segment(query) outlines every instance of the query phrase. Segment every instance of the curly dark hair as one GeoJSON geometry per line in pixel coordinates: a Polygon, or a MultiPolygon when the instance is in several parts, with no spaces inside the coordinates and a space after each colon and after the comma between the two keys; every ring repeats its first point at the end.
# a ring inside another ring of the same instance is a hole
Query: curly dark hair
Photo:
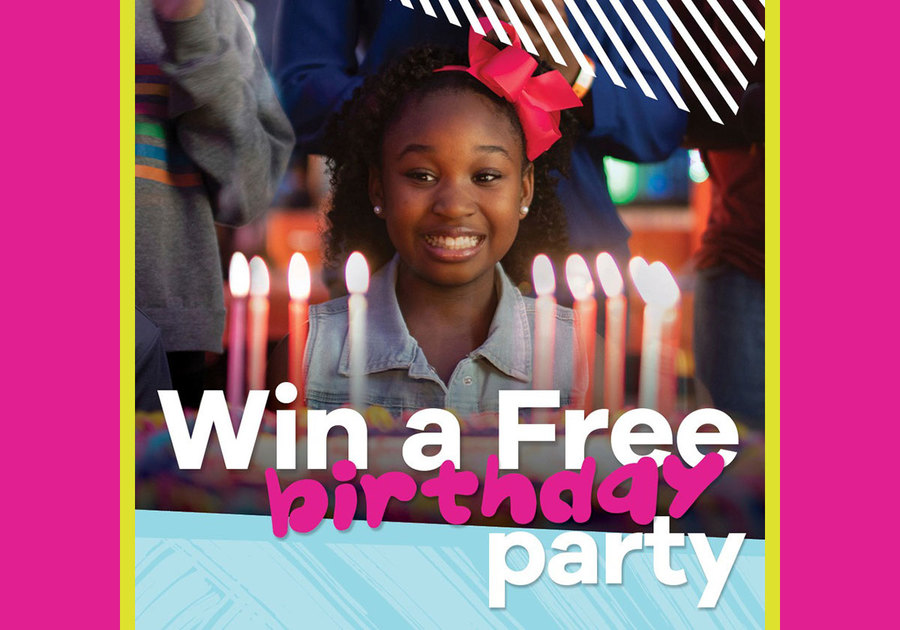
{"type": "MultiPolygon", "coordinates": [[[[333,196],[327,216],[325,258],[328,265],[334,267],[341,265],[353,250],[361,250],[374,270],[386,263],[395,253],[384,222],[371,212],[368,191],[370,166],[380,167],[382,143],[386,131],[407,104],[437,90],[472,91],[490,99],[509,120],[521,138],[524,166],[530,162],[524,157],[525,137],[513,105],[495,94],[475,78],[464,72],[433,72],[444,65],[468,65],[465,54],[443,49],[423,47],[411,51],[397,60],[386,65],[378,74],[368,77],[327,127],[326,144],[333,196]]],[[[568,242],[564,211],[556,195],[556,173],[567,175],[571,143],[569,131],[575,120],[563,111],[562,138],[534,161],[534,194],[527,219],[521,221],[515,243],[500,263],[517,284],[529,279],[532,258],[541,251],[556,259],[564,253],[568,242]]]]}

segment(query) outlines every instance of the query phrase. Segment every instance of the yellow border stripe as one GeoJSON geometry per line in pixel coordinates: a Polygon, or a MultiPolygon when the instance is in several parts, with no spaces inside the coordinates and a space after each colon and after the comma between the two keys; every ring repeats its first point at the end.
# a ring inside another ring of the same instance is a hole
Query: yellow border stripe
{"type": "Polygon", "coordinates": [[[135,623],[135,459],[134,451],[135,437],[135,380],[134,368],[135,335],[134,324],[135,304],[134,239],[135,225],[135,154],[134,149],[135,127],[135,80],[135,3],[130,0],[121,0],[120,5],[120,157],[121,161],[120,182],[120,429],[120,627],[133,627],[135,623]]]}
{"type": "Polygon", "coordinates": [[[765,190],[766,222],[765,247],[765,351],[766,388],[765,399],[766,411],[765,452],[765,628],[780,628],[780,216],[780,1],[768,0],[765,16],[766,48],[765,73],[766,78],[765,129],[765,190]]]}

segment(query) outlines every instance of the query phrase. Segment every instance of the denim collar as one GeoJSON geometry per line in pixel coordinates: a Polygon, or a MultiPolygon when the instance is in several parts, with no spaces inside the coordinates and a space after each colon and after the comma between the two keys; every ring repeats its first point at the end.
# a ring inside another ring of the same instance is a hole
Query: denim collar
{"type": "MultiPolygon", "coordinates": [[[[416,341],[410,334],[400,310],[395,291],[399,258],[395,255],[393,259],[376,272],[371,278],[367,295],[368,303],[367,324],[367,353],[365,370],[367,374],[396,369],[407,369],[411,378],[435,379],[434,374],[416,341]]],[[[485,342],[471,353],[470,358],[482,357],[506,375],[527,383],[531,380],[532,364],[532,347],[530,329],[524,300],[498,262],[495,268],[495,283],[499,288],[498,304],[485,342]]],[[[341,375],[349,375],[349,343],[346,337],[338,368],[341,375]]]]}

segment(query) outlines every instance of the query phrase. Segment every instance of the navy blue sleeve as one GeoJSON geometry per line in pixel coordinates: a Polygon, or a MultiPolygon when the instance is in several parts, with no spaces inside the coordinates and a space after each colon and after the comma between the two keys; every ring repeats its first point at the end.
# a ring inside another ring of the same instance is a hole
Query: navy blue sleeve
{"type": "Polygon", "coordinates": [[[297,149],[304,153],[321,153],[325,126],[330,115],[338,110],[362,81],[361,77],[357,76],[358,68],[355,51],[359,36],[360,8],[356,0],[329,0],[322,2],[307,0],[282,0],[275,44],[275,74],[281,88],[282,102],[295,130],[297,149]]]}
{"type": "MultiPolygon", "coordinates": [[[[615,85],[575,20],[569,15],[568,23],[579,46],[596,64],[596,76],[586,103],[592,109],[593,125],[582,139],[590,148],[592,154],[605,155],[636,162],[654,162],[667,158],[682,142],[688,113],[679,109],[609,0],[598,0],[597,3],[610,22],[656,97],[656,101],[645,95],[586,1],[579,1],[578,6],[625,85],[625,88],[615,85]]],[[[679,76],[675,66],[633,1],[620,2],[677,90],[679,76]]],[[[644,3],[667,35],[671,36],[668,20],[658,4],[652,1],[644,3]]]]}

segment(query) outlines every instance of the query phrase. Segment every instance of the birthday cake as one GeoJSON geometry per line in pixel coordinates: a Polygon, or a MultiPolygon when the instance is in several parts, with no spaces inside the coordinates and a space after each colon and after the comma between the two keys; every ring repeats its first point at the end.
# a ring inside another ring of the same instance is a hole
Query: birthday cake
{"type": "MultiPolygon", "coordinates": [[[[216,432],[210,436],[202,466],[197,470],[182,470],[178,464],[163,413],[138,413],[136,417],[136,504],[139,509],[255,514],[270,514],[264,471],[276,468],[276,414],[266,410],[247,469],[226,469],[216,432]]],[[[751,536],[763,537],[763,435],[739,426],[740,440],[739,455],[680,521],[685,531],[704,531],[711,535],[726,535],[730,531],[745,531],[751,536]]],[[[370,407],[365,413],[368,435],[368,465],[365,472],[376,476],[391,471],[405,471],[420,485],[436,473],[410,470],[402,459],[403,443],[417,432],[406,425],[411,413],[396,418],[380,407],[370,407]]],[[[461,420],[461,469],[473,471],[483,480],[489,457],[498,451],[498,422],[496,413],[480,413],[461,420]]],[[[557,422],[557,440],[548,443],[524,442],[519,445],[520,471],[536,486],[564,467],[565,455],[562,422],[557,422]]],[[[337,483],[330,469],[308,470],[306,422],[298,420],[296,428],[297,467],[293,470],[277,470],[282,486],[299,479],[316,479],[332,492],[337,483]]],[[[442,523],[436,499],[417,494],[411,502],[391,502],[385,520],[442,523]]],[[[599,432],[585,442],[585,455],[597,461],[597,477],[602,478],[620,466],[612,451],[608,432],[599,432]]],[[[507,506],[503,506],[488,520],[475,508],[481,499],[480,494],[457,498],[460,505],[472,507],[471,525],[514,526],[507,506]]],[[[616,531],[631,531],[639,529],[630,518],[599,512],[585,527],[616,531]]],[[[327,466],[348,457],[347,435],[340,429],[330,433],[327,442],[327,466]]],[[[659,502],[668,504],[672,498],[671,488],[660,482],[659,502]]],[[[197,414],[189,410],[184,414],[188,429],[192,432],[197,414]]],[[[539,518],[532,525],[538,527],[560,527],[539,518]]],[[[681,418],[670,421],[675,426],[681,418]]]]}

